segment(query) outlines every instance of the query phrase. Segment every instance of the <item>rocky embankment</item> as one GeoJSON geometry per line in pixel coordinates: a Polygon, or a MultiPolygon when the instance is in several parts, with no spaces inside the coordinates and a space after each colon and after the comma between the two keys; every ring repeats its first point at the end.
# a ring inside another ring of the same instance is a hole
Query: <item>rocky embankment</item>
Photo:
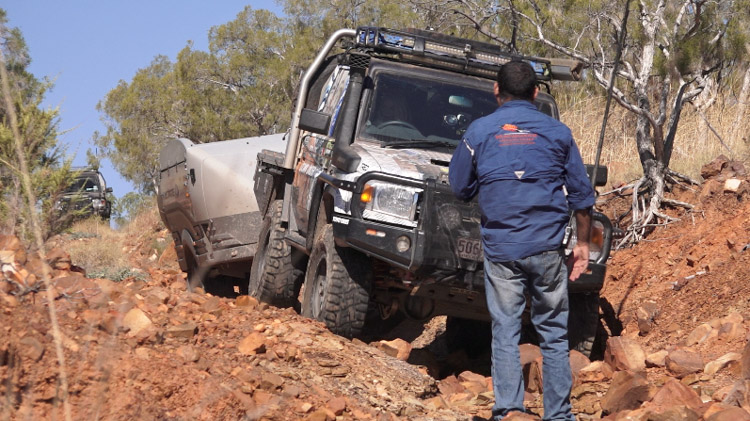
{"type": "MultiPolygon", "coordinates": [[[[152,419],[363,420],[488,420],[493,400],[491,382],[471,360],[455,355],[437,355],[425,341],[348,340],[332,334],[319,323],[300,317],[291,309],[277,309],[245,296],[226,298],[186,291],[184,275],[171,264],[143,267],[148,282],[132,278],[120,282],[86,278],[84,270],[73,265],[63,246],[49,250],[46,263],[27,253],[16,237],[0,235],[0,419],[64,419],[60,373],[41,270],[46,265],[52,275],[51,286],[59,322],[73,419],[147,420],[152,419]],[[450,361],[455,374],[445,377],[441,366],[450,361]]],[[[750,420],[750,349],[747,345],[750,314],[750,296],[746,287],[750,256],[740,245],[750,243],[746,223],[750,218],[747,194],[723,189],[724,182],[709,182],[695,195],[718,205],[704,208],[707,217],[674,225],[665,235],[672,249],[655,243],[616,253],[610,266],[610,283],[604,291],[602,313],[609,335],[601,361],[593,361],[575,352],[570,361],[574,372],[573,407],[579,419],[640,420],[698,420],[727,421],[750,420]],[[732,239],[707,241],[709,234],[700,234],[703,224],[730,224],[736,218],[732,239]]],[[[526,402],[532,414],[515,414],[508,419],[538,419],[542,412],[541,355],[537,346],[521,345],[527,387],[526,402]]],[[[444,326],[438,318],[425,325],[428,340],[437,340],[444,326]]],[[[738,185],[747,187],[747,179],[741,178],[738,185]]]]}

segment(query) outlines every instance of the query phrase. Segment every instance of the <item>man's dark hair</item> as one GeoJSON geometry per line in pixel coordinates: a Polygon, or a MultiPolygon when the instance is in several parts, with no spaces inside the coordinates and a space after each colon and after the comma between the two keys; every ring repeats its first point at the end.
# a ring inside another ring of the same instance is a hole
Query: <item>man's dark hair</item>
{"type": "Polygon", "coordinates": [[[526,62],[518,60],[513,60],[501,66],[497,75],[497,81],[501,97],[502,96],[531,101],[533,101],[536,84],[536,74],[531,65],[526,62]]]}

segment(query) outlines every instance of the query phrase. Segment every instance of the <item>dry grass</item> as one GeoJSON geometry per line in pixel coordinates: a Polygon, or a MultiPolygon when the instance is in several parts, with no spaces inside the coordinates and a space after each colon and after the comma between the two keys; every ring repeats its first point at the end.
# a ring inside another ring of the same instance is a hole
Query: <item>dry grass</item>
{"type": "Polygon", "coordinates": [[[144,255],[148,257],[154,255],[158,258],[169,244],[165,240],[162,232],[163,226],[159,218],[156,203],[144,207],[127,225],[116,230],[110,228],[108,223],[97,218],[92,218],[75,223],[68,232],[78,241],[73,241],[67,250],[71,257],[72,263],[85,269],[89,277],[102,277],[118,281],[126,278],[133,277],[144,279],[146,274],[136,267],[141,267],[143,262],[137,262],[133,260],[134,256],[144,255]]]}
{"type": "Polygon", "coordinates": [[[82,267],[89,273],[107,273],[129,267],[129,263],[123,251],[124,241],[121,233],[110,228],[109,224],[99,218],[95,217],[75,223],[70,229],[71,235],[78,240],[71,243],[68,250],[73,264],[82,267]]]}
{"type": "Polygon", "coordinates": [[[155,198],[142,208],[138,212],[130,221],[128,224],[121,228],[121,230],[126,236],[133,237],[137,237],[152,231],[155,229],[159,230],[165,228],[159,216],[155,198]]]}
{"type": "MultiPolygon", "coordinates": [[[[721,154],[749,165],[750,158],[750,114],[745,117],[739,127],[734,127],[736,105],[726,105],[727,101],[717,103],[706,114],[705,119],[690,106],[684,108],[675,142],[670,168],[699,181],[701,167],[721,154]],[[720,137],[721,141],[710,129],[705,120],[707,120],[720,137]]],[[[601,164],[609,167],[609,185],[633,181],[642,176],[642,168],[638,157],[635,139],[635,117],[617,105],[613,103],[611,110],[601,157],[601,164]]],[[[604,97],[586,97],[581,95],[575,98],[565,98],[561,103],[561,120],[571,128],[583,155],[584,162],[590,163],[594,162],[605,103],[604,97]]]]}

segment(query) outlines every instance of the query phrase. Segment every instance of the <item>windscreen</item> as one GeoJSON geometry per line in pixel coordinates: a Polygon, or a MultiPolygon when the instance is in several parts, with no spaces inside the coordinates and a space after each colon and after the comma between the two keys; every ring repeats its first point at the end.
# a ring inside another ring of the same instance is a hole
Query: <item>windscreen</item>
{"type": "Polygon", "coordinates": [[[84,192],[95,192],[99,191],[99,185],[94,179],[90,178],[77,178],[66,190],[67,193],[84,192]]]}
{"type": "MultiPolygon", "coordinates": [[[[360,131],[360,137],[382,141],[384,146],[395,145],[407,147],[410,141],[417,146],[435,144],[454,147],[460,142],[467,128],[475,120],[496,111],[498,105],[493,93],[493,82],[488,80],[484,83],[477,83],[476,79],[463,77],[445,78],[432,78],[378,71],[372,78],[372,90],[364,124],[360,131]]],[[[549,95],[540,95],[537,107],[547,114],[556,117],[554,100],[549,95]]]]}

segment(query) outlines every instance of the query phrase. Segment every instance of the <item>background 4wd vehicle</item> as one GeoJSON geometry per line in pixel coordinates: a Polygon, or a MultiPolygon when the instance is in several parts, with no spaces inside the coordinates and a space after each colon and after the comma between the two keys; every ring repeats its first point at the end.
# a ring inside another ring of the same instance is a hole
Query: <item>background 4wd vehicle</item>
{"type": "MultiPolygon", "coordinates": [[[[491,90],[499,66],[515,57],[494,45],[417,30],[400,31],[368,27],[340,30],[331,36],[303,77],[284,153],[268,150],[258,155],[254,192],[264,219],[249,282],[249,292],[264,301],[286,305],[293,304],[301,294],[301,314],[323,321],[333,332],[350,337],[361,333],[369,310],[377,309],[383,320],[401,313],[417,319],[449,315],[448,329],[460,330],[464,320],[489,320],[483,290],[482,248],[480,241],[480,214],[477,202],[463,203],[453,197],[447,175],[449,161],[466,128],[474,120],[493,112],[498,107],[491,90]],[[343,53],[330,54],[337,45],[343,48],[343,53]]],[[[589,271],[571,286],[570,346],[590,354],[599,322],[598,303],[611,243],[611,223],[604,215],[595,212],[589,271]]],[[[516,57],[528,61],[536,69],[540,83],[548,87],[552,80],[578,80],[581,66],[578,62],[532,57],[516,57]]],[[[558,107],[548,89],[534,102],[541,111],[559,119],[558,107]]],[[[593,178],[598,186],[606,183],[606,168],[598,168],[593,178]]]]}
{"type": "Polygon", "coordinates": [[[100,172],[94,169],[87,168],[83,169],[77,169],[77,174],[71,185],[64,191],[62,196],[57,203],[56,208],[61,212],[67,215],[79,218],[95,215],[108,220],[111,215],[111,201],[107,195],[113,192],[112,188],[106,186],[106,181],[100,172]]]}

